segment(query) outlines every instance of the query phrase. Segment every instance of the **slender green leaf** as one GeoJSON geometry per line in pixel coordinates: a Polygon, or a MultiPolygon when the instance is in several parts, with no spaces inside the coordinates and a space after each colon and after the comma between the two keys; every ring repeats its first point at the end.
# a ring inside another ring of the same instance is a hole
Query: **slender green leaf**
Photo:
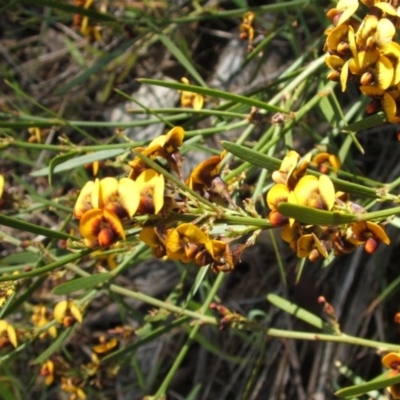
{"type": "Polygon", "coordinates": [[[289,218],[293,218],[298,221],[304,223],[312,225],[341,225],[349,223],[358,221],[359,219],[357,215],[347,214],[342,214],[342,213],[320,210],[310,207],[286,203],[281,203],[278,207],[278,211],[289,218]]]}
{"type": "Polygon", "coordinates": [[[273,294],[267,295],[267,300],[271,303],[277,307],[294,316],[302,320],[319,329],[329,332],[333,332],[332,327],[326,323],[320,318],[316,316],[308,311],[300,307],[296,304],[289,301],[277,295],[273,294]]]}
{"type": "Polygon", "coordinates": [[[161,32],[152,24],[151,24],[153,28],[157,30],[158,32],[157,36],[168,50],[169,50],[181,64],[188,73],[202,86],[207,87],[207,85],[203,79],[196,70],[191,63],[180,49],[172,42],[170,38],[161,32]]]}
{"type": "Polygon", "coordinates": [[[33,233],[37,235],[41,235],[49,238],[65,240],[72,239],[77,240],[77,238],[68,234],[59,231],[46,228],[21,220],[0,214],[0,225],[6,226],[23,231],[33,233]]]}
{"type": "Polygon", "coordinates": [[[364,394],[373,390],[376,390],[388,387],[392,385],[400,383],[400,375],[398,375],[389,378],[385,377],[380,377],[373,380],[365,383],[352,386],[338,390],[335,394],[336,396],[341,397],[360,396],[364,394]]]}
{"type": "Polygon", "coordinates": [[[62,284],[54,288],[51,292],[55,295],[68,295],[76,291],[87,289],[91,289],[95,287],[100,284],[110,281],[113,277],[113,273],[102,273],[84,277],[78,278],[62,284]]]}
{"type": "MultiPolygon", "coordinates": [[[[91,153],[70,159],[67,156],[68,160],[55,165],[52,171],[52,173],[58,173],[72,170],[72,169],[83,166],[87,164],[93,163],[94,161],[98,161],[106,159],[110,159],[119,155],[123,154],[126,150],[122,149],[115,149],[111,150],[104,150],[91,153]]],[[[30,176],[36,177],[49,175],[51,174],[51,166],[32,172],[30,176]]],[[[68,153],[69,156],[72,153],[68,153]]]]}
{"type": "Polygon", "coordinates": [[[11,265],[32,264],[38,262],[41,257],[43,257],[39,254],[37,254],[27,251],[23,251],[25,252],[11,254],[5,257],[0,259],[0,265],[4,266],[7,265],[11,265]]]}
{"type": "Polygon", "coordinates": [[[75,156],[77,153],[76,151],[72,151],[65,154],[61,154],[55,157],[50,161],[49,166],[49,183],[51,187],[53,185],[53,181],[54,171],[57,166],[65,163],[75,156]]]}
{"type": "Polygon", "coordinates": [[[206,265],[208,266],[201,267],[197,273],[195,281],[190,290],[186,299],[185,303],[183,307],[186,308],[189,303],[197,292],[203,281],[210,268],[210,265],[206,265]]]}
{"type": "Polygon", "coordinates": [[[358,132],[364,130],[373,128],[381,125],[387,122],[386,115],[382,112],[378,113],[350,124],[340,130],[343,132],[349,133],[352,132],[358,132]]]}
{"type": "Polygon", "coordinates": [[[229,92],[197,86],[165,81],[160,80],[140,78],[136,80],[141,83],[145,83],[151,85],[160,86],[174,89],[179,90],[183,90],[201,94],[207,96],[224,99],[232,102],[246,104],[250,106],[254,106],[264,110],[267,110],[273,112],[281,112],[286,114],[287,111],[278,107],[269,104],[251,97],[247,97],[239,95],[233,94],[229,92]]]}

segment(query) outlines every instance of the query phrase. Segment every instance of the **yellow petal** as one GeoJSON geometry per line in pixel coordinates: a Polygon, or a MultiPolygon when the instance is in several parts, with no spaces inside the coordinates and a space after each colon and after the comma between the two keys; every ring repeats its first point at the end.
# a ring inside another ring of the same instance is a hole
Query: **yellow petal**
{"type": "Polygon", "coordinates": [[[378,23],[374,37],[374,41],[379,47],[384,45],[392,41],[393,38],[396,33],[396,29],[394,25],[389,19],[385,18],[381,18],[378,23]]]}
{"type": "Polygon", "coordinates": [[[126,239],[125,234],[123,226],[118,216],[111,211],[104,208],[103,212],[105,220],[108,222],[112,231],[124,240],[126,239]]]}
{"type": "Polygon", "coordinates": [[[9,340],[14,347],[15,348],[17,348],[18,347],[17,336],[15,328],[10,324],[7,324],[7,335],[9,340]]]}
{"type": "Polygon", "coordinates": [[[118,197],[119,201],[122,206],[127,212],[130,218],[134,215],[138,207],[140,200],[140,194],[136,182],[131,179],[127,178],[121,178],[118,183],[118,197]]]}
{"type": "Polygon", "coordinates": [[[204,99],[202,95],[198,94],[196,94],[193,100],[193,109],[196,110],[201,110],[203,107],[204,99]]]}
{"type": "Polygon", "coordinates": [[[360,26],[357,31],[357,36],[356,43],[358,47],[362,47],[366,46],[367,39],[375,34],[378,24],[378,20],[377,16],[373,15],[367,15],[362,22],[360,26]]]}
{"type": "Polygon", "coordinates": [[[382,363],[386,368],[395,370],[399,370],[400,368],[400,357],[399,353],[392,352],[387,354],[382,358],[382,363]]]}
{"type": "Polygon", "coordinates": [[[281,202],[286,202],[289,194],[289,189],[283,184],[276,184],[268,191],[266,199],[268,206],[271,210],[275,210],[281,202]]]}
{"type": "Polygon", "coordinates": [[[154,228],[150,227],[146,227],[141,230],[141,231],[139,235],[140,240],[141,240],[150,247],[154,248],[158,247],[161,243],[159,238],[154,228]]]}
{"type": "Polygon", "coordinates": [[[164,176],[160,174],[156,177],[153,180],[154,189],[153,194],[154,210],[154,214],[158,214],[162,208],[164,204],[164,193],[165,183],[164,176]]]}
{"type": "Polygon", "coordinates": [[[351,61],[352,60],[347,60],[344,64],[340,73],[340,78],[341,88],[343,92],[345,92],[347,84],[348,77],[349,71],[349,65],[351,61]]]}
{"type": "Polygon", "coordinates": [[[337,10],[341,11],[342,13],[337,23],[337,25],[341,25],[342,24],[346,21],[357,11],[359,4],[358,0],[339,0],[339,1],[336,6],[337,10]]]}
{"type": "Polygon", "coordinates": [[[80,233],[82,237],[91,241],[96,240],[99,233],[101,224],[103,220],[103,210],[97,209],[93,209],[86,212],[81,218],[79,227],[80,229],[80,233]]]}
{"type": "Polygon", "coordinates": [[[366,225],[368,230],[373,234],[374,238],[388,245],[390,244],[390,240],[383,228],[379,225],[375,223],[368,221],[366,221],[366,225]]]}
{"type": "Polygon", "coordinates": [[[391,85],[396,85],[400,80],[400,45],[396,42],[390,42],[380,48],[381,54],[389,59],[392,63],[394,70],[393,79],[391,85]]]}
{"type": "Polygon", "coordinates": [[[165,148],[166,146],[166,151],[170,154],[177,151],[179,147],[181,147],[183,142],[184,136],[185,133],[183,128],[179,126],[176,126],[166,133],[166,141],[165,148]]]}
{"type": "Polygon", "coordinates": [[[81,323],[82,321],[82,315],[80,310],[76,304],[75,302],[71,301],[69,303],[69,310],[71,314],[77,322],[81,323]]]}
{"type": "Polygon", "coordinates": [[[0,200],[3,194],[5,185],[5,181],[4,176],[0,174],[0,200]]]}
{"type": "Polygon", "coordinates": [[[297,255],[300,259],[301,258],[307,257],[314,248],[315,243],[313,234],[307,234],[302,236],[298,239],[297,246],[298,246],[297,251],[297,255]]]}
{"type": "Polygon", "coordinates": [[[87,211],[94,207],[92,204],[91,197],[95,186],[95,182],[93,181],[88,181],[84,186],[80,192],[75,204],[74,209],[74,214],[75,218],[80,219],[86,211],[87,211]]]}
{"type": "Polygon", "coordinates": [[[395,101],[391,95],[389,93],[385,92],[383,96],[382,105],[384,111],[386,115],[389,122],[395,122],[397,118],[396,113],[397,115],[397,105],[395,101]]]}
{"type": "Polygon", "coordinates": [[[56,304],[56,305],[53,312],[54,319],[61,324],[62,324],[67,312],[68,308],[68,302],[67,300],[63,300],[56,304]]]}
{"type": "Polygon", "coordinates": [[[111,202],[115,201],[118,191],[118,180],[115,178],[111,177],[107,177],[100,180],[100,196],[103,205],[106,205],[111,202]]]}
{"type": "Polygon", "coordinates": [[[340,71],[343,66],[344,62],[345,62],[344,59],[336,55],[328,55],[325,59],[325,61],[328,67],[334,70],[340,71]]]}
{"type": "Polygon", "coordinates": [[[300,205],[307,206],[310,198],[313,194],[318,191],[319,185],[319,181],[316,176],[308,175],[304,175],[299,181],[296,186],[294,190],[294,194],[298,204],[300,205]]]}
{"type": "Polygon", "coordinates": [[[390,4],[386,2],[382,1],[379,1],[374,4],[374,7],[378,8],[383,11],[383,12],[392,16],[397,16],[396,9],[390,4]]]}
{"type": "Polygon", "coordinates": [[[376,84],[379,88],[384,90],[391,86],[393,80],[394,74],[394,69],[391,61],[385,56],[381,56],[377,62],[374,69],[374,75],[376,84]]]}
{"type": "Polygon", "coordinates": [[[333,208],[335,201],[335,191],[333,183],[330,178],[326,175],[321,175],[319,178],[319,192],[324,203],[325,203],[326,209],[326,210],[330,210],[333,208]]]}
{"type": "Polygon", "coordinates": [[[360,91],[364,94],[370,97],[381,97],[384,95],[385,91],[380,88],[379,88],[376,86],[360,86],[360,91]]]}
{"type": "Polygon", "coordinates": [[[103,202],[101,197],[100,180],[97,178],[96,178],[93,189],[91,193],[91,203],[93,207],[94,208],[98,209],[103,207],[103,202]]]}

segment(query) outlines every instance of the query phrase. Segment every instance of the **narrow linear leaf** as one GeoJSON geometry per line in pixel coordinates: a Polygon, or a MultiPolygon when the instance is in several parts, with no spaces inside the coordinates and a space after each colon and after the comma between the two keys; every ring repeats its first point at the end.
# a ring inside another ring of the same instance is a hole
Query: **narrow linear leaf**
{"type": "Polygon", "coordinates": [[[202,283],[210,268],[210,265],[209,265],[199,269],[198,273],[197,273],[195,281],[187,297],[184,306],[183,304],[183,308],[186,308],[189,303],[197,292],[202,283]]]}
{"type": "Polygon", "coordinates": [[[351,132],[358,132],[364,130],[373,128],[381,125],[387,122],[386,116],[383,112],[379,112],[379,113],[373,115],[356,122],[352,123],[341,129],[342,132],[350,133],[351,132]]]}
{"type": "MultiPolygon", "coordinates": [[[[256,166],[267,169],[270,171],[278,170],[281,164],[281,160],[260,153],[254,150],[232,142],[222,141],[221,144],[224,148],[242,160],[247,161],[256,166]]],[[[351,194],[373,198],[377,198],[376,190],[362,185],[331,177],[331,179],[334,184],[336,189],[351,194]]],[[[320,177],[321,173],[308,169],[306,174],[308,174],[320,177]]]]}
{"type": "MultiPolygon", "coordinates": [[[[202,86],[207,87],[207,85],[203,79],[196,70],[191,63],[180,49],[172,42],[170,38],[165,35],[161,32],[159,32],[158,35],[159,38],[166,48],[170,51],[181,64],[188,73],[202,86]]],[[[154,28],[156,27],[151,24],[154,28]]]]}
{"type": "Polygon", "coordinates": [[[296,304],[289,301],[277,295],[273,294],[267,295],[267,300],[271,303],[277,307],[290,314],[302,320],[319,329],[323,330],[327,332],[333,332],[331,326],[326,323],[320,318],[316,316],[308,311],[300,307],[296,304]]]}
{"type": "Polygon", "coordinates": [[[201,94],[207,96],[218,98],[220,98],[237,103],[247,104],[248,105],[257,107],[261,109],[273,112],[279,112],[287,114],[287,111],[278,107],[269,104],[259,100],[249,97],[242,96],[219,90],[207,88],[203,87],[172,82],[150,79],[140,78],[136,80],[141,83],[145,83],[151,85],[160,86],[174,89],[179,90],[183,90],[201,94]]]}
{"type": "Polygon", "coordinates": [[[388,378],[383,378],[375,379],[371,381],[365,383],[352,386],[338,390],[335,394],[336,396],[341,397],[359,396],[373,390],[376,390],[388,387],[392,385],[400,383],[400,375],[388,378]]]}
{"type": "Polygon", "coordinates": [[[65,240],[72,239],[77,240],[77,238],[68,234],[59,231],[46,228],[21,220],[3,215],[0,214],[0,225],[6,226],[23,231],[29,232],[37,235],[41,235],[49,238],[65,240]]]}
{"type": "Polygon", "coordinates": [[[113,273],[102,273],[84,277],[78,278],[68,282],[62,284],[54,288],[51,292],[55,295],[68,295],[74,292],[85,289],[91,289],[102,283],[109,281],[113,278],[113,273]]]}
{"type": "Polygon", "coordinates": [[[278,211],[289,218],[293,218],[298,221],[304,223],[312,225],[340,225],[349,223],[359,221],[358,216],[349,214],[342,214],[337,212],[333,212],[315,209],[315,208],[286,203],[281,203],[278,207],[278,211]]]}
{"type": "Polygon", "coordinates": [[[54,171],[57,166],[62,164],[68,161],[76,155],[77,153],[76,151],[72,151],[65,154],[62,154],[55,157],[50,161],[49,166],[49,185],[51,186],[53,185],[53,181],[54,171]]]}
{"type": "MultiPolygon", "coordinates": [[[[127,149],[116,149],[112,150],[104,150],[91,153],[70,159],[66,161],[56,165],[55,166],[52,172],[53,174],[71,170],[72,169],[83,166],[86,164],[94,163],[93,162],[115,157],[124,153],[127,149]]],[[[43,176],[50,175],[51,171],[51,166],[32,172],[30,175],[34,177],[38,177],[43,176]]]]}

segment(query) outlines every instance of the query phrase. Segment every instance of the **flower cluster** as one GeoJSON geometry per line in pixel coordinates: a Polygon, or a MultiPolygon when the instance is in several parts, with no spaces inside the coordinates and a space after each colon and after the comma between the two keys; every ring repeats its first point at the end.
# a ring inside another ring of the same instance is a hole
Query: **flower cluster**
{"type": "Polygon", "coordinates": [[[322,257],[328,258],[330,253],[337,255],[350,253],[358,246],[365,245],[366,252],[373,253],[380,241],[389,244],[390,240],[381,226],[373,222],[367,221],[360,221],[341,226],[325,226],[304,224],[293,219],[289,219],[278,211],[278,206],[283,202],[328,211],[358,213],[364,209],[350,201],[348,195],[342,192],[336,192],[331,179],[326,175],[315,176],[306,174],[309,163],[309,157],[303,160],[300,159],[300,155],[294,151],[290,151],[284,159],[279,170],[273,173],[272,178],[275,183],[268,193],[266,200],[270,209],[269,220],[275,226],[283,226],[281,237],[300,258],[308,257],[312,262],[322,257]]]}
{"type": "Polygon", "coordinates": [[[367,108],[367,112],[372,113],[382,107],[387,116],[389,122],[398,123],[400,119],[399,103],[400,99],[400,46],[396,39],[396,28],[400,25],[399,9],[397,1],[360,0],[370,11],[361,22],[353,16],[359,7],[359,0],[340,0],[334,8],[328,11],[327,15],[332,21],[335,26],[327,30],[327,37],[324,50],[330,54],[326,58],[326,63],[331,70],[328,79],[341,82],[342,90],[345,91],[348,80],[355,81],[363,94],[373,98],[371,105],[367,108]]]}
{"type": "Polygon", "coordinates": [[[221,162],[225,154],[212,156],[196,166],[185,181],[182,175],[182,158],[179,150],[184,140],[184,129],[176,126],[166,134],[155,139],[146,147],[134,148],[136,156],[129,163],[130,171],[127,177],[119,178],[109,177],[87,182],[79,194],[74,209],[74,215],[79,221],[80,232],[87,247],[106,247],[126,238],[125,226],[140,227],[139,239],[151,247],[155,256],[160,258],[164,257],[186,263],[193,261],[198,266],[210,265],[214,271],[231,271],[245,245],[230,246],[230,238],[210,235],[210,225],[198,226],[195,222],[179,224],[171,218],[171,212],[187,214],[194,208],[198,208],[198,204],[190,194],[180,191],[178,187],[146,163],[144,157],[153,161],[170,173],[172,173],[193,192],[213,203],[229,205],[233,205],[226,185],[220,175],[221,162]],[[147,220],[142,218],[138,221],[137,216],[146,216],[147,220]]]}

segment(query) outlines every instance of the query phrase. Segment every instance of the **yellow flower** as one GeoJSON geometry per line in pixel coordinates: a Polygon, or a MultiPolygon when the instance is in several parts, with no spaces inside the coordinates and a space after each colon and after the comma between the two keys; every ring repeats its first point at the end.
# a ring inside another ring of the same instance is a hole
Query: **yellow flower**
{"type": "Polygon", "coordinates": [[[240,32],[241,32],[239,37],[243,40],[247,40],[250,45],[253,41],[255,36],[254,24],[254,20],[255,14],[252,12],[247,12],[243,15],[242,22],[239,27],[240,32]]]}
{"type": "Polygon", "coordinates": [[[46,386],[50,386],[54,381],[54,365],[53,361],[49,360],[48,359],[41,367],[40,372],[40,376],[44,377],[46,386]]]}
{"type": "Polygon", "coordinates": [[[308,257],[311,261],[315,261],[321,257],[328,258],[327,250],[325,246],[318,238],[314,233],[309,233],[304,235],[303,235],[298,239],[297,244],[297,256],[300,258],[308,257]]]}
{"type": "Polygon", "coordinates": [[[339,0],[335,8],[329,10],[327,14],[328,18],[332,20],[335,25],[340,25],[349,20],[352,16],[357,10],[359,5],[359,0],[339,0]]]}
{"type": "MultiPolygon", "coordinates": [[[[170,168],[176,172],[180,178],[181,174],[181,158],[179,153],[179,149],[182,145],[184,137],[184,129],[179,126],[173,128],[164,135],[159,136],[152,141],[147,148],[135,148],[135,150],[152,159],[154,159],[158,157],[166,160],[170,168]]],[[[128,177],[135,180],[144,170],[149,168],[146,163],[136,156],[133,161],[129,162],[129,164],[132,169],[128,177]]]]}
{"type": "Polygon", "coordinates": [[[93,209],[86,212],[80,220],[80,233],[85,240],[85,244],[89,247],[94,247],[98,246],[105,247],[110,246],[121,238],[125,241],[125,234],[123,226],[117,215],[106,209],[93,209]]]}
{"type": "Polygon", "coordinates": [[[340,168],[341,167],[341,163],[339,159],[336,155],[325,152],[323,152],[314,156],[312,160],[312,165],[314,165],[318,168],[320,172],[326,174],[328,171],[328,167],[332,168],[334,170],[333,171],[337,172],[340,168]]]}
{"type": "Polygon", "coordinates": [[[86,395],[84,391],[80,388],[74,385],[72,378],[62,378],[61,389],[66,392],[71,394],[70,400],[74,400],[78,399],[81,400],[86,400],[86,395]]]}
{"type": "Polygon", "coordinates": [[[161,210],[164,204],[164,196],[165,180],[163,175],[159,174],[155,170],[149,169],[145,169],[139,176],[136,180],[136,184],[139,191],[140,196],[139,203],[137,211],[140,214],[158,214],[161,210]]]}
{"type": "Polygon", "coordinates": [[[305,173],[310,161],[311,155],[307,155],[302,161],[300,156],[297,152],[292,150],[293,151],[289,151],[282,161],[279,171],[274,171],[272,175],[272,180],[276,183],[284,184],[290,191],[294,189],[300,179],[305,173]]]}
{"type": "Polygon", "coordinates": [[[165,242],[167,232],[163,232],[160,228],[156,227],[154,228],[150,227],[146,227],[141,230],[139,236],[140,240],[141,240],[151,248],[154,256],[158,258],[162,258],[166,255],[166,251],[165,242]]]}
{"type": "Polygon", "coordinates": [[[93,346],[93,351],[98,354],[101,354],[106,353],[114,348],[118,345],[118,339],[114,337],[107,341],[105,337],[104,336],[100,336],[99,340],[101,344],[93,346]]]}
{"type": "Polygon", "coordinates": [[[15,328],[5,320],[0,320],[0,348],[3,348],[11,344],[16,348],[18,345],[17,334],[15,328]]]}
{"type": "MultiPolygon", "coordinates": [[[[35,305],[33,308],[33,313],[31,317],[31,320],[35,327],[39,328],[40,329],[51,322],[51,315],[44,305],[35,305]]],[[[39,338],[41,339],[45,338],[49,333],[53,338],[57,337],[57,329],[55,326],[51,326],[48,330],[40,333],[39,338]]]]}
{"type": "Polygon", "coordinates": [[[187,263],[194,259],[196,255],[204,249],[206,244],[210,239],[208,235],[195,225],[188,223],[183,223],[176,228],[168,231],[165,242],[168,258],[175,260],[179,260],[184,263],[187,263]]]}
{"type": "Polygon", "coordinates": [[[304,175],[299,181],[294,189],[293,201],[300,205],[311,207],[324,210],[330,210],[333,208],[335,201],[335,192],[333,184],[330,178],[326,175],[322,175],[318,178],[311,175],[304,175]]]}
{"type": "Polygon", "coordinates": [[[246,247],[247,246],[242,244],[238,244],[231,246],[227,243],[221,240],[211,239],[210,241],[206,242],[205,246],[208,253],[212,258],[211,265],[211,269],[215,272],[230,272],[234,269],[236,264],[240,260],[240,256],[246,247]]]}
{"type": "Polygon", "coordinates": [[[292,251],[296,252],[297,254],[298,248],[298,241],[303,234],[303,229],[301,225],[296,221],[292,224],[287,224],[282,228],[281,235],[282,240],[288,243],[292,251]]]}
{"type": "Polygon", "coordinates": [[[348,240],[356,245],[360,245],[365,243],[365,250],[369,253],[373,253],[376,249],[379,243],[382,242],[388,245],[390,244],[390,240],[386,233],[381,226],[375,223],[368,221],[360,221],[352,224],[350,230],[348,240]]]}
{"type": "Polygon", "coordinates": [[[221,163],[227,151],[223,151],[219,156],[212,156],[196,166],[194,170],[191,173],[186,182],[189,187],[209,199],[212,193],[216,194],[224,198],[227,202],[232,204],[227,187],[225,183],[220,176],[221,163]]]}
{"type": "MultiPolygon", "coordinates": [[[[201,94],[194,93],[189,91],[182,90],[181,92],[180,90],[181,96],[181,100],[180,98],[181,106],[184,107],[191,107],[195,110],[200,110],[203,108],[204,98],[201,94]]],[[[187,85],[189,82],[187,78],[183,77],[182,76],[181,81],[181,82],[187,85]]]]}
{"type": "Polygon", "coordinates": [[[82,323],[82,314],[80,310],[76,304],[73,300],[63,300],[56,304],[53,313],[55,320],[66,327],[70,327],[73,323],[77,322],[82,323]]]}
{"type": "MultiPolygon", "coordinates": [[[[392,377],[398,375],[400,371],[400,357],[399,353],[396,353],[392,352],[387,354],[382,358],[382,364],[387,368],[392,370],[388,373],[387,377],[392,377]]],[[[387,388],[387,389],[394,399],[400,399],[400,384],[396,384],[387,388]]]]}

